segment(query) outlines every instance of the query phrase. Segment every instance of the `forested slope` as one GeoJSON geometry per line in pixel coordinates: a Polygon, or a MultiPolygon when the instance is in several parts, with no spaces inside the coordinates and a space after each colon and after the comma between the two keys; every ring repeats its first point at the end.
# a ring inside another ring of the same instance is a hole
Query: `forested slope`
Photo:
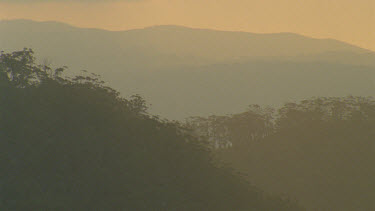
{"type": "Polygon", "coordinates": [[[92,75],[75,77],[71,79],[60,77],[65,68],[53,69],[47,66],[35,64],[32,50],[26,50],[10,53],[2,53],[0,57],[0,193],[0,210],[7,210],[231,210],[298,210],[299,208],[288,201],[266,195],[229,170],[214,165],[208,149],[203,143],[198,142],[176,123],[162,121],[147,114],[145,101],[139,95],[128,99],[121,98],[116,91],[106,86],[96,77],[92,75]]]}

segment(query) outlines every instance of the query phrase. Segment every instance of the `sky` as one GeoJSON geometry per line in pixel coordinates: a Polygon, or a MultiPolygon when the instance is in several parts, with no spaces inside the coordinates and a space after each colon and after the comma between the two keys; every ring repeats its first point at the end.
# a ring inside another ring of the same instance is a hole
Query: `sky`
{"type": "Polygon", "coordinates": [[[40,21],[60,21],[79,27],[100,28],[114,31],[148,27],[148,26],[173,24],[197,28],[204,28],[233,31],[242,31],[262,33],[293,32],[317,38],[331,38],[343,41],[375,51],[375,0],[370,0],[0,0],[0,19],[30,19],[40,21]]]}

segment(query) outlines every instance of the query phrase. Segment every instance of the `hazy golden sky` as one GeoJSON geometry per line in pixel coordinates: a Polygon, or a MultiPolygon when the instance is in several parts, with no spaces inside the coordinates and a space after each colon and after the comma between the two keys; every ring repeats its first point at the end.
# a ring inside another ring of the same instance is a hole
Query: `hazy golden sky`
{"type": "Polygon", "coordinates": [[[76,26],[100,28],[111,30],[123,30],[156,25],[173,24],[193,27],[266,33],[279,32],[293,32],[319,38],[332,38],[348,42],[366,48],[375,50],[375,0],[74,0],[0,0],[0,19],[30,19],[43,21],[50,20],[65,22],[76,26]]]}

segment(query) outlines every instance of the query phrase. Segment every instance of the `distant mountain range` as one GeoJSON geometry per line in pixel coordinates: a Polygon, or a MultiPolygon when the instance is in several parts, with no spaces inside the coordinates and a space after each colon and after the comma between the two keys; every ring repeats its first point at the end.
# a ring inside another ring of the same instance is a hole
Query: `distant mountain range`
{"type": "Polygon", "coordinates": [[[223,114],[243,111],[248,104],[278,104],[291,100],[296,100],[316,96],[375,95],[375,52],[332,39],[316,39],[291,33],[262,34],[195,29],[178,26],[157,26],[141,29],[122,31],[113,31],[79,28],[56,22],[38,22],[27,20],[12,20],[8,21],[0,21],[0,49],[9,52],[27,47],[33,49],[39,58],[56,66],[67,65],[73,70],[85,69],[102,75],[104,79],[126,96],[135,93],[141,94],[152,104],[151,112],[172,119],[180,119],[193,115],[223,114]]]}

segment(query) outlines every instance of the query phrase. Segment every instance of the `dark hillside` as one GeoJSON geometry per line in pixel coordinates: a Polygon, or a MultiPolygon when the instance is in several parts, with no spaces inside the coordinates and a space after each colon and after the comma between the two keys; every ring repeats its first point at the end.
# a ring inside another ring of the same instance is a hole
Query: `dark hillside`
{"type": "Polygon", "coordinates": [[[35,64],[32,51],[25,50],[8,54],[3,53],[0,58],[0,171],[0,210],[7,210],[216,210],[298,210],[293,204],[275,197],[269,197],[247,183],[240,177],[229,170],[215,166],[212,162],[208,149],[194,140],[188,133],[176,124],[159,120],[146,114],[146,103],[138,95],[128,99],[121,98],[117,92],[105,86],[95,77],[78,76],[72,79],[65,79],[60,76],[62,69],[55,70],[45,66],[39,66],[35,64]]]}
{"type": "Polygon", "coordinates": [[[251,182],[266,191],[277,194],[286,194],[296,199],[308,210],[346,210],[350,211],[363,210],[375,210],[375,179],[375,145],[374,141],[375,133],[375,99],[367,97],[349,97],[314,98],[295,103],[287,103],[278,110],[256,106],[249,107],[248,111],[228,116],[212,116],[208,118],[195,118],[190,121],[190,127],[195,128],[196,133],[210,139],[212,144],[216,146],[217,158],[231,164],[236,169],[246,174],[251,182]]]}

